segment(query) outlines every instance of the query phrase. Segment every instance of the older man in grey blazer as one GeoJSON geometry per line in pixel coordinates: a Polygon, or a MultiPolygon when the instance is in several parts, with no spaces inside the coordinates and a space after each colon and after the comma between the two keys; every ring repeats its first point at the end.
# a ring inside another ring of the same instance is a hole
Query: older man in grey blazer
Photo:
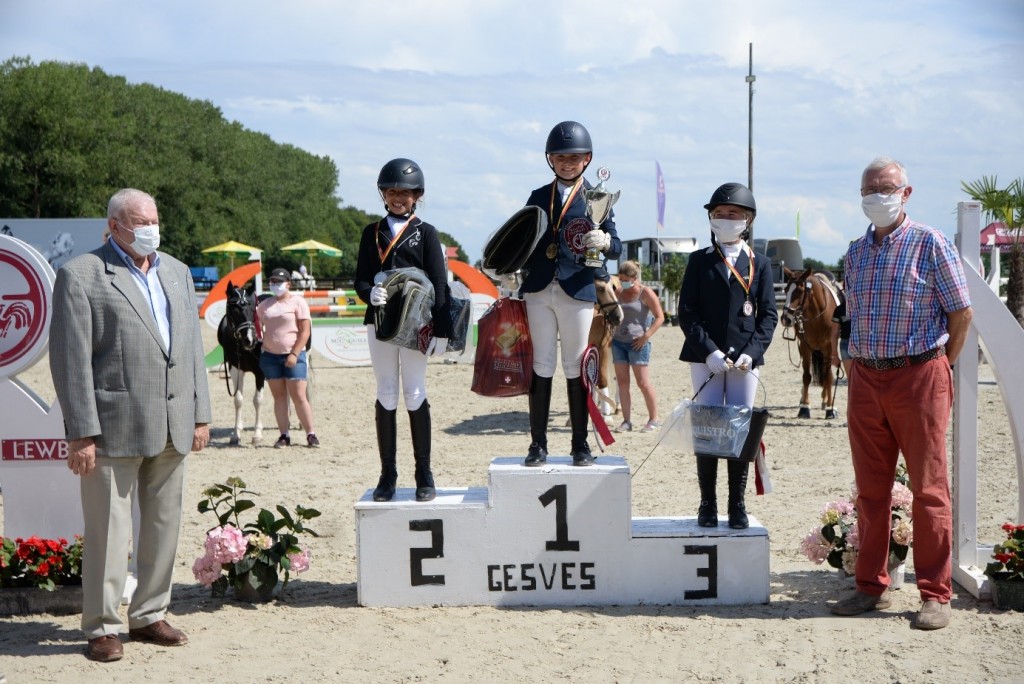
{"type": "Polygon", "coordinates": [[[51,372],[64,417],[69,450],[68,467],[81,477],[84,535],[82,627],[88,641],[87,657],[105,663],[122,658],[120,600],[125,586],[132,524],[132,492],[136,492],[142,517],[137,544],[137,586],[128,609],[129,636],[134,640],[172,646],[187,644],[187,636],[166,622],[182,512],[185,455],[206,447],[211,412],[193,282],[187,266],[158,249],[159,221],[155,199],[140,190],[126,189],[115,193],[108,204],[109,239],[98,249],[70,260],[57,272],[49,351],[51,372]]]}

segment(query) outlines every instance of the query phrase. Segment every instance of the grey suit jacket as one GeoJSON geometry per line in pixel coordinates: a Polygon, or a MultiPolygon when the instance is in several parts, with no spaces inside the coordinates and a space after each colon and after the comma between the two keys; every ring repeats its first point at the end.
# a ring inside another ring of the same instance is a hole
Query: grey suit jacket
{"type": "Polygon", "coordinates": [[[50,369],[63,413],[67,440],[95,437],[98,456],[155,456],[165,449],[169,438],[179,454],[189,453],[196,423],[210,423],[211,410],[194,286],[187,266],[161,251],[159,277],[169,304],[171,349],[166,349],[147,302],[124,262],[108,243],[97,249],[68,261],[56,274],[49,346],[50,369]]]}

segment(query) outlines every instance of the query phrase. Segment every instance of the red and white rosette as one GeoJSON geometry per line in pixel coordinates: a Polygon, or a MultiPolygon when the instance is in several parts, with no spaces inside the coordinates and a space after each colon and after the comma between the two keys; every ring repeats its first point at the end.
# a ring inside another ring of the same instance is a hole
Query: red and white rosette
{"type": "Polygon", "coordinates": [[[581,362],[581,380],[587,396],[587,405],[595,433],[595,440],[599,448],[603,453],[605,445],[612,445],[615,441],[598,407],[594,397],[599,370],[599,353],[595,345],[589,345],[584,351],[581,362]]]}

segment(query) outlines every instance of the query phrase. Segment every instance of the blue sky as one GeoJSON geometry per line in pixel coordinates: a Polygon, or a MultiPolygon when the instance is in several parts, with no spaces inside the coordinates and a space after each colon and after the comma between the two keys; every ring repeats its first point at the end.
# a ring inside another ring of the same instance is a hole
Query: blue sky
{"type": "Polygon", "coordinates": [[[586,124],[595,142],[595,165],[611,168],[610,188],[622,190],[616,213],[621,238],[653,236],[656,220],[655,161],[661,162],[666,186],[665,235],[694,236],[707,245],[709,232],[703,205],[719,183],[747,180],[748,43],[754,43],[754,191],[758,204],[757,237],[794,236],[798,211],[804,255],[834,263],[865,227],[858,191],[861,170],[877,154],[893,155],[907,166],[914,191],[907,208],[911,216],[953,234],[961,181],[995,174],[1003,184],[1024,174],[1024,2],[1017,0],[862,2],[623,0],[430,0],[154,1],[100,0],[0,0],[0,56],[78,62],[215,103],[229,120],[336,161],[341,202],[374,212],[382,209],[374,183],[381,164],[396,156],[413,157],[426,172],[427,193],[418,215],[457,238],[475,261],[488,235],[551,178],[542,153],[547,133],[556,122],[572,118],[586,124]]]}

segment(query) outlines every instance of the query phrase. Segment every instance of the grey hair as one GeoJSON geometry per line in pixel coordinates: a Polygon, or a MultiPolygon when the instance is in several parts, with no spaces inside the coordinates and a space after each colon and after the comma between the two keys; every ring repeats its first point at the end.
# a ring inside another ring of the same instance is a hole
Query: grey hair
{"type": "Polygon", "coordinates": [[[884,156],[880,156],[871,161],[864,170],[862,175],[872,171],[880,171],[891,166],[895,165],[899,172],[900,178],[900,182],[903,186],[908,184],[908,179],[906,169],[901,163],[892,157],[884,156]]]}
{"type": "Polygon", "coordinates": [[[155,199],[150,195],[143,191],[131,188],[126,188],[118,191],[110,198],[107,211],[107,217],[117,219],[123,217],[127,208],[142,203],[150,203],[156,205],[155,199]]]}

